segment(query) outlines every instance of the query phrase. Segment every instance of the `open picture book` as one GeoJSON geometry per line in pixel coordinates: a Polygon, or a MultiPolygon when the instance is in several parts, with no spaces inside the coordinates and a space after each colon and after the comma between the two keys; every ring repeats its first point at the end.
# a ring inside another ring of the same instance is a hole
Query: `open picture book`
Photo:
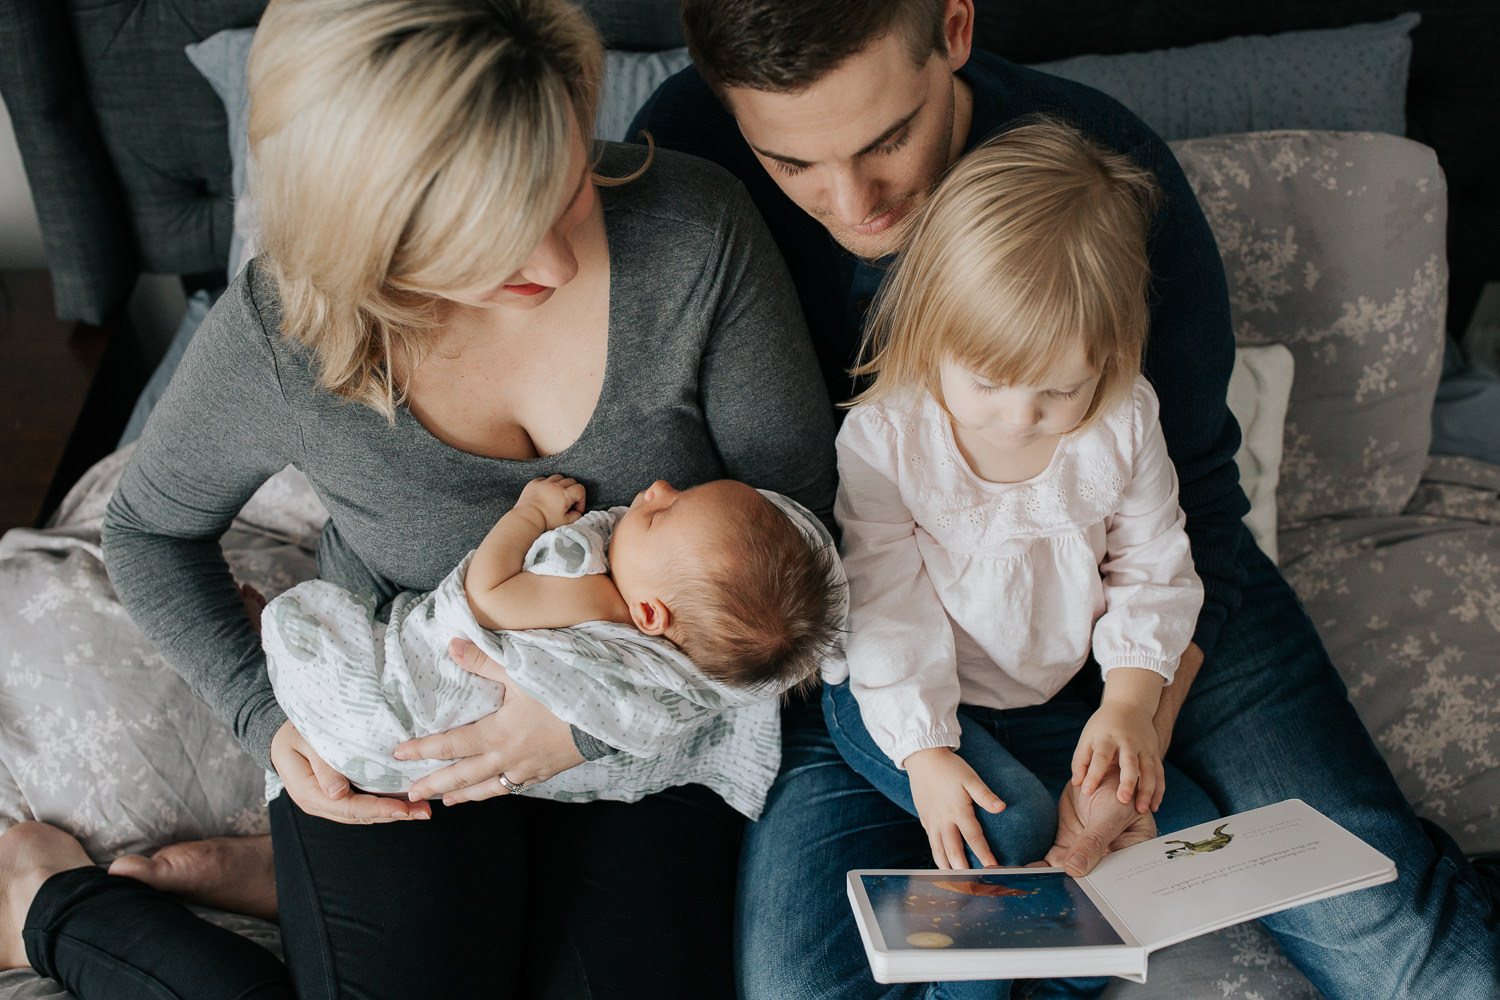
{"type": "Polygon", "coordinates": [[[856,870],[848,872],[848,891],[875,980],[884,983],[945,980],[1039,978],[1111,975],[1144,983],[1149,953],[1183,940],[1295,906],[1394,880],[1398,876],[1392,861],[1302,801],[1293,799],[1178,831],[1107,855],[1089,876],[1075,880],[1058,868],[856,870]]]}

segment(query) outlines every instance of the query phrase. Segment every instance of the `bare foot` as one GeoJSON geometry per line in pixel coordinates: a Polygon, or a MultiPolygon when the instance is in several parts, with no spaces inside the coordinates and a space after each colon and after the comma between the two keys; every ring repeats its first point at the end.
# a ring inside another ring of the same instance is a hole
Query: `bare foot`
{"type": "Polygon", "coordinates": [[[275,921],[278,915],[273,858],[269,834],[250,837],[228,837],[178,843],[166,846],[150,857],[135,855],[122,856],[110,865],[110,874],[134,878],[156,888],[195,903],[275,921]]]}
{"type": "Polygon", "coordinates": [[[13,827],[0,836],[0,970],[29,966],[21,933],[34,896],[48,877],[59,872],[90,865],[91,861],[75,838],[55,827],[39,822],[24,822],[13,827]]]}

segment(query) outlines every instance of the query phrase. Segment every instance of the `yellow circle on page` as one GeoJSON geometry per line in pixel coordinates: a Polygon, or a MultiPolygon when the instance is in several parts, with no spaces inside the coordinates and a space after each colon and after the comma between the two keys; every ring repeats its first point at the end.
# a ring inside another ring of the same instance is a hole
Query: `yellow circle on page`
{"type": "Polygon", "coordinates": [[[950,946],[954,943],[950,936],[938,932],[925,931],[913,933],[906,938],[907,943],[912,947],[923,948],[942,948],[950,946]]]}

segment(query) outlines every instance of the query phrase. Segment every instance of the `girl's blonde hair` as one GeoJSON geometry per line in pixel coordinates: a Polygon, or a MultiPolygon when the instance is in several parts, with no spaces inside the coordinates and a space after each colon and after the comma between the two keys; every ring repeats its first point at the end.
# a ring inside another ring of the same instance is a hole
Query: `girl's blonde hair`
{"type": "Polygon", "coordinates": [[[946,409],[940,385],[940,365],[948,359],[997,384],[1034,385],[1082,343],[1088,362],[1102,375],[1080,429],[1129,394],[1139,370],[1149,323],[1147,236],[1160,193],[1152,175],[1125,156],[1107,150],[1060,120],[1038,117],[993,138],[964,156],[943,179],[914,227],[912,240],[882,285],[853,375],[875,378],[849,405],[879,399],[904,386],[925,388],[946,409]]]}
{"type": "Polygon", "coordinates": [[[602,44],[588,17],[566,0],[272,0],[259,24],[249,61],[250,139],[263,259],[278,284],[283,308],[282,332],[313,351],[324,388],[370,406],[392,420],[404,394],[391,377],[391,360],[398,351],[410,372],[426,352],[437,324],[439,293],[493,286],[518,270],[552,225],[578,178],[568,169],[575,129],[588,149],[602,68],[602,44]]]}

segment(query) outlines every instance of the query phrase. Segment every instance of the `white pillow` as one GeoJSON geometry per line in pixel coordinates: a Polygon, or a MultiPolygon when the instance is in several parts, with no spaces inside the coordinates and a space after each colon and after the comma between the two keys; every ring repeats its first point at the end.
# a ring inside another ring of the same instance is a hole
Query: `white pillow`
{"type": "Polygon", "coordinates": [[[1262,550],[1274,561],[1278,559],[1276,494],[1283,443],[1283,433],[1293,380],[1294,364],[1290,350],[1281,344],[1238,347],[1228,390],[1228,405],[1241,427],[1242,443],[1236,455],[1242,485],[1252,507],[1243,519],[1262,550]]]}

